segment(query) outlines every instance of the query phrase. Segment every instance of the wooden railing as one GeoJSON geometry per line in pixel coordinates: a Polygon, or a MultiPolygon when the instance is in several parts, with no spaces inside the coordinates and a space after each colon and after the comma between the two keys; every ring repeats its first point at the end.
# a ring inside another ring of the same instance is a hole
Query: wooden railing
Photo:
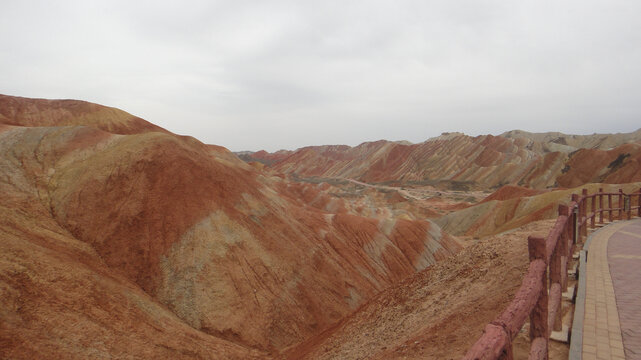
{"type": "Polygon", "coordinates": [[[636,193],[624,194],[622,188],[616,193],[607,193],[600,189],[598,193],[588,195],[588,190],[584,188],[581,195],[573,194],[569,205],[559,205],[556,222],[546,238],[528,236],[528,247],[530,262],[529,267],[520,287],[511,303],[497,318],[485,327],[483,334],[469,350],[463,358],[464,360],[487,359],[513,359],[512,342],[529,317],[530,324],[529,333],[531,342],[529,359],[548,359],[548,344],[551,331],[560,331],[562,327],[562,293],[568,290],[568,264],[577,245],[581,245],[588,234],[588,227],[596,227],[597,215],[599,224],[604,223],[604,214],[607,213],[609,221],[629,219],[633,216],[641,217],[641,189],[636,193]],[[615,208],[612,203],[613,197],[618,200],[615,208]],[[633,199],[637,199],[637,206],[631,206],[633,199]],[[604,199],[607,199],[607,207],[604,207],[604,199]]]}

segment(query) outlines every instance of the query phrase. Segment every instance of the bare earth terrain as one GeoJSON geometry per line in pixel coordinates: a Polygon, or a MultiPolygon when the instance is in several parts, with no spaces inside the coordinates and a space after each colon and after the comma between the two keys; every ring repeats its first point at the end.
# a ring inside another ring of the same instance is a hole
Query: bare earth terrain
{"type": "MultiPolygon", "coordinates": [[[[641,187],[641,133],[583,136],[515,132],[475,137],[452,133],[417,144],[381,141],[354,146],[309,147],[293,151],[242,153],[245,162],[227,149],[171,133],[122,110],[75,100],[41,100],[0,95],[0,358],[17,359],[50,358],[318,359],[459,358],[481,333],[484,326],[503,310],[518,288],[527,265],[527,235],[547,235],[559,205],[583,188],[634,191],[641,187]]],[[[516,339],[517,358],[523,358],[527,342],[524,332],[516,339]]],[[[564,357],[567,347],[554,344],[552,358],[564,357]]]]}
{"type": "Polygon", "coordinates": [[[461,357],[481,333],[484,326],[495,318],[512,299],[528,266],[527,235],[546,235],[554,220],[545,220],[531,223],[512,232],[472,242],[458,254],[387,289],[334,327],[294,348],[286,354],[286,358],[333,359],[390,359],[394,358],[423,359],[456,359],[461,357]]]}

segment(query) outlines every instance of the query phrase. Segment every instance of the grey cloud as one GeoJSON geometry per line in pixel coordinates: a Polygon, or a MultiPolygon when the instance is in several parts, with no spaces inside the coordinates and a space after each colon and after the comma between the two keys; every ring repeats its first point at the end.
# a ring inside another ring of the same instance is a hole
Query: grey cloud
{"type": "Polygon", "coordinates": [[[222,145],[234,150],[294,148],[313,144],[346,143],[352,145],[381,138],[419,142],[445,131],[462,131],[470,134],[497,133],[516,128],[533,131],[562,131],[576,133],[631,131],[637,129],[641,112],[641,31],[638,25],[641,3],[630,1],[376,1],[157,1],[123,2],[64,1],[56,2],[9,0],[0,4],[0,93],[49,98],[77,98],[119,107],[178,133],[194,135],[204,142],[222,145]]]}

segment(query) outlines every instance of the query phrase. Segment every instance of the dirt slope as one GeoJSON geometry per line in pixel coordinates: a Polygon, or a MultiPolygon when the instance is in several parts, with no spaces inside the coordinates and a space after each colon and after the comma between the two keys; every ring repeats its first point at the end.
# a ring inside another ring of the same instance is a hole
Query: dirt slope
{"type": "MultiPolygon", "coordinates": [[[[546,220],[529,224],[515,232],[497,237],[486,238],[466,248],[457,255],[411,277],[379,294],[333,328],[288,351],[283,358],[291,359],[459,359],[474,342],[486,324],[494,319],[512,299],[521,282],[528,265],[527,235],[546,235],[554,220],[546,220]]],[[[517,358],[522,358],[520,343],[517,343],[517,358]]]]}

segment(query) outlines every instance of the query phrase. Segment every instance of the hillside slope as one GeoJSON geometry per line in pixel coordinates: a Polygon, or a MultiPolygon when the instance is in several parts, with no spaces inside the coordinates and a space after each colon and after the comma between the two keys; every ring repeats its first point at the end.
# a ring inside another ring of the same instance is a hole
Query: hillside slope
{"type": "MultiPolygon", "coordinates": [[[[6,250],[0,263],[2,294],[3,318],[29,318],[29,324],[19,322],[2,334],[3,349],[19,357],[37,349],[29,347],[31,337],[48,338],[50,323],[34,315],[57,318],[52,314],[63,305],[67,310],[66,326],[76,329],[50,340],[59,356],[71,356],[68,347],[77,347],[80,354],[91,357],[92,348],[81,350],[83,343],[99,341],[95,332],[83,332],[85,321],[110,322],[105,314],[95,321],[92,314],[101,311],[102,299],[110,299],[111,311],[117,311],[125,325],[139,321],[163,332],[163,325],[151,320],[140,321],[128,290],[146,298],[149,303],[137,301],[139,307],[154,314],[162,310],[182,328],[171,340],[142,329],[137,351],[167,355],[157,347],[171,349],[180,336],[200,329],[193,338],[204,349],[221,346],[214,357],[254,356],[247,348],[263,349],[272,352],[297,343],[336,322],[383,289],[461,250],[459,242],[428,221],[387,218],[370,218],[351,214],[337,201],[311,207],[305,196],[323,197],[313,184],[291,184],[279,176],[269,177],[244,163],[224,148],[205,145],[191,138],[174,136],[163,131],[128,128],[132,134],[124,135],[99,130],[117,128],[108,121],[81,127],[85,114],[59,121],[75,126],[51,126],[47,119],[30,122],[31,127],[0,125],[0,150],[2,154],[1,203],[5,212],[20,214],[14,221],[1,223],[0,243],[6,250]],[[36,258],[20,253],[27,242],[52,241],[46,237],[63,238],[66,247],[55,242],[36,258]],[[75,300],[69,304],[55,296],[41,298],[38,304],[24,292],[45,293],[57,288],[72,292],[75,300]],[[116,279],[117,284],[108,286],[82,268],[96,261],[103,277],[116,279]],[[18,266],[30,280],[22,285],[11,279],[18,266]],[[53,263],[50,267],[29,267],[30,262],[53,263]],[[108,288],[118,286],[122,295],[112,295],[108,288]],[[67,247],[83,249],[73,253],[67,247]],[[7,338],[24,339],[17,343],[7,338]],[[15,236],[20,226],[25,230],[15,236]]],[[[107,323],[105,336],[113,340],[100,346],[103,353],[114,355],[128,342],[117,340],[129,331],[107,323]]]]}
{"type": "Polygon", "coordinates": [[[0,124],[20,126],[59,126],[90,125],[105,131],[117,134],[132,134],[152,131],[167,132],[166,130],[137,117],[118,109],[78,100],[59,100],[37,99],[9,96],[0,94],[0,124]]]}
{"type": "Polygon", "coordinates": [[[617,183],[628,183],[641,181],[641,144],[632,143],[619,146],[610,150],[581,149],[575,153],[566,163],[563,174],[557,177],[557,181],[560,186],[567,187],[579,186],[586,183],[594,183],[599,182],[616,184],[617,183]]]}
{"type": "MultiPolygon", "coordinates": [[[[493,320],[512,299],[521,282],[528,265],[527,235],[546,235],[554,220],[547,220],[530,224],[510,234],[484,239],[464,249],[460,253],[385,290],[334,327],[287,351],[286,359],[459,359],[481,334],[486,324],[493,320]]],[[[515,352],[518,357],[527,356],[528,343],[519,336],[515,344],[515,352]]]]}
{"type": "MultiPolygon", "coordinates": [[[[62,358],[71,359],[104,359],[117,357],[201,359],[222,358],[239,359],[262,358],[264,354],[212,336],[192,328],[120,272],[108,266],[98,252],[87,243],[79,240],[58,222],[49,203],[42,171],[54,170],[35,159],[44,155],[43,148],[28,155],[23,152],[23,136],[41,139],[42,129],[11,128],[4,126],[0,131],[0,167],[0,303],[0,359],[62,358]]],[[[103,215],[94,210],[91,215],[99,218],[103,215]]]]}
{"type": "Polygon", "coordinates": [[[558,189],[537,193],[527,189],[516,190],[521,196],[511,196],[510,192],[515,190],[509,186],[502,188],[489,196],[483,201],[467,208],[449,213],[435,220],[444,230],[453,234],[478,237],[498,234],[522,226],[531,222],[546,219],[554,219],[558,214],[558,204],[569,202],[572,194],[581,194],[582,189],[587,188],[590,194],[598,192],[598,188],[603,188],[605,192],[617,192],[621,188],[627,193],[637,192],[641,186],[641,182],[622,184],[588,184],[569,189],[558,189]]]}

